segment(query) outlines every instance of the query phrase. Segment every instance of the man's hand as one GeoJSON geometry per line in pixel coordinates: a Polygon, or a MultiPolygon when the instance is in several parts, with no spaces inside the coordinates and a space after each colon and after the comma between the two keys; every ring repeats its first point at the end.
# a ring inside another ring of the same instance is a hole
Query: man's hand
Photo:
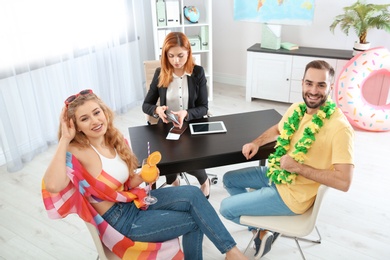
{"type": "Polygon", "coordinates": [[[287,155],[285,155],[281,157],[280,162],[280,167],[285,170],[291,173],[298,173],[300,168],[299,168],[301,164],[294,160],[291,156],[287,155]]]}
{"type": "Polygon", "coordinates": [[[251,159],[253,156],[257,154],[259,147],[259,146],[252,142],[253,143],[248,143],[243,146],[242,151],[243,154],[247,160],[251,159]]]}

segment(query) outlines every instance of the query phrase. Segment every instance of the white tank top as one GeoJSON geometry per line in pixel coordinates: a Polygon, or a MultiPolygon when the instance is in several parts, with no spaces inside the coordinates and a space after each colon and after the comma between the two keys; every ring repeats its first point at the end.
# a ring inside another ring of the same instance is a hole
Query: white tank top
{"type": "MultiPolygon", "coordinates": [[[[91,144],[91,146],[99,156],[102,164],[102,170],[108,174],[110,176],[122,184],[123,184],[128,180],[129,176],[129,172],[127,164],[121,159],[115,150],[116,156],[115,154],[115,158],[110,159],[100,154],[97,149],[93,146],[91,144]]],[[[98,177],[99,181],[103,179],[99,178],[102,174],[101,173],[98,177]]],[[[107,183],[103,180],[107,185],[112,186],[107,183]]]]}

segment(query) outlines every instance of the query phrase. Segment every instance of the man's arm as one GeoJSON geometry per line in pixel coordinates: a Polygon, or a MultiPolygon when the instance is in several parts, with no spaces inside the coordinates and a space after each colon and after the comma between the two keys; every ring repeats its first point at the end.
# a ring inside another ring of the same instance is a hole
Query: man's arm
{"type": "Polygon", "coordinates": [[[243,154],[247,160],[251,159],[253,156],[257,154],[259,147],[272,142],[276,140],[280,133],[278,129],[278,123],[267,130],[254,140],[250,143],[245,144],[242,149],[243,154]]]}
{"type": "Polygon", "coordinates": [[[293,158],[288,155],[284,155],[281,159],[280,164],[281,164],[281,168],[287,170],[287,171],[296,173],[306,178],[339,190],[346,192],[349,190],[352,180],[353,173],[354,167],[352,164],[334,164],[334,170],[322,170],[318,169],[296,162],[293,158]]]}

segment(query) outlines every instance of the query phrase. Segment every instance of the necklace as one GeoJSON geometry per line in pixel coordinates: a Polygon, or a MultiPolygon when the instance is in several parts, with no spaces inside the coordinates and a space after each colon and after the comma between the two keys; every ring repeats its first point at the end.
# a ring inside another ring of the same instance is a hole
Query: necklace
{"type": "MultiPolygon", "coordinates": [[[[298,105],[298,106],[284,124],[283,129],[276,142],[275,151],[268,158],[268,167],[267,176],[270,180],[270,184],[273,182],[277,184],[286,183],[290,184],[294,182],[297,174],[289,172],[280,168],[280,160],[282,156],[286,154],[290,147],[291,138],[298,128],[301,121],[307,110],[307,104],[303,103],[298,105]]],[[[317,134],[324,124],[324,119],[329,119],[335,110],[336,104],[331,99],[327,99],[325,105],[321,106],[317,113],[313,115],[312,119],[308,126],[304,129],[302,138],[294,145],[295,149],[292,154],[293,159],[302,164],[304,161],[304,156],[308,151],[315,140],[315,134],[317,134]]]]}

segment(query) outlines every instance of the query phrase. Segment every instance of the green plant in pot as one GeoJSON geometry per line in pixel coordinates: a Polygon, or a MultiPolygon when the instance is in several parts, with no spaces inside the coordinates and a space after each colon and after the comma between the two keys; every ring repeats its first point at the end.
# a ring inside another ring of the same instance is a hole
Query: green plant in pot
{"type": "Polygon", "coordinates": [[[370,44],[367,40],[367,34],[370,29],[381,29],[386,31],[390,33],[390,12],[389,10],[390,4],[374,4],[368,3],[368,4],[364,1],[359,0],[352,5],[343,8],[344,13],[336,16],[333,22],[330,26],[330,30],[334,33],[335,28],[339,25],[342,32],[348,35],[350,29],[353,29],[357,35],[360,41],[355,42],[354,49],[354,55],[361,51],[367,50],[370,46],[370,44]]]}

